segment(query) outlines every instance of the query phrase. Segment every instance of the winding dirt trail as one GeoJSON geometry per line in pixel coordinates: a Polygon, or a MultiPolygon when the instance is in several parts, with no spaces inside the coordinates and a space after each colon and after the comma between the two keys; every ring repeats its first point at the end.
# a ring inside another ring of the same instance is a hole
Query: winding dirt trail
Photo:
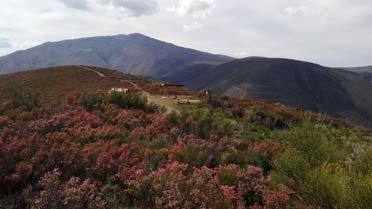
{"type": "Polygon", "coordinates": [[[95,73],[99,76],[103,78],[107,76],[102,73],[98,71],[85,66],[81,66],[81,64],[79,67],[86,70],[91,71],[95,73]]]}

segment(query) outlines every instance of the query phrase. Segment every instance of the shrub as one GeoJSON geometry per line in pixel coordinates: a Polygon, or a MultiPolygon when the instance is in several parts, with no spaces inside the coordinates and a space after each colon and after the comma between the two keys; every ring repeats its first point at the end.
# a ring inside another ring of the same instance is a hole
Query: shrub
{"type": "Polygon", "coordinates": [[[29,111],[36,107],[40,105],[41,99],[40,94],[32,90],[32,89],[20,87],[15,87],[9,90],[9,92],[10,104],[12,108],[16,108],[23,107],[27,110],[29,111]]]}
{"type": "Polygon", "coordinates": [[[305,190],[303,194],[307,201],[310,201],[311,205],[318,206],[322,208],[346,208],[345,205],[347,202],[346,197],[348,190],[347,191],[348,178],[345,171],[340,165],[336,164],[331,164],[325,163],[318,168],[307,173],[306,175],[304,184],[305,190]]]}
{"type": "Polygon", "coordinates": [[[284,177],[287,177],[295,180],[300,182],[304,181],[306,173],[310,168],[310,165],[297,151],[293,150],[288,150],[282,154],[279,158],[274,161],[274,165],[275,169],[276,172],[280,172],[284,177]]]}
{"type": "Polygon", "coordinates": [[[225,113],[218,111],[213,111],[206,109],[199,109],[192,111],[183,111],[180,116],[176,117],[174,114],[169,117],[169,122],[179,127],[181,134],[185,135],[192,134],[198,137],[205,139],[210,138],[212,135],[218,138],[221,138],[225,136],[230,136],[233,132],[236,125],[236,122],[228,117],[225,113]]]}
{"type": "Polygon", "coordinates": [[[95,109],[104,103],[106,99],[106,96],[103,91],[98,91],[97,93],[93,94],[85,94],[81,95],[80,99],[80,103],[89,111],[91,111],[95,109]]]}
{"type": "Polygon", "coordinates": [[[32,202],[33,202],[33,208],[45,209],[49,208],[58,209],[75,209],[94,208],[96,209],[101,208],[105,208],[106,203],[97,195],[97,190],[96,183],[88,179],[82,182],[79,178],[73,177],[66,183],[62,183],[60,180],[61,173],[57,170],[52,171],[54,172],[48,172],[45,176],[41,178],[40,183],[43,189],[32,202]]]}
{"type": "Polygon", "coordinates": [[[345,156],[342,144],[337,137],[331,132],[331,128],[323,125],[314,124],[309,121],[305,121],[304,123],[297,127],[295,127],[286,132],[284,136],[284,140],[288,143],[289,146],[294,148],[299,151],[302,156],[312,167],[316,167],[321,165],[326,162],[338,162],[342,161],[345,156]]]}
{"type": "Polygon", "coordinates": [[[370,174],[366,176],[360,174],[356,174],[351,180],[351,187],[349,191],[348,189],[348,195],[350,195],[350,202],[352,203],[352,207],[355,208],[362,209],[371,207],[372,203],[372,173],[368,173],[370,174]]]}
{"type": "Polygon", "coordinates": [[[365,151],[361,157],[357,160],[356,165],[356,172],[361,174],[363,175],[367,175],[372,174],[372,149],[370,148],[369,150],[365,151]]]}
{"type": "Polygon", "coordinates": [[[139,95],[141,94],[128,93],[116,92],[114,91],[108,95],[107,101],[108,103],[117,105],[121,108],[126,109],[136,109],[145,110],[147,106],[147,101],[146,97],[139,95]]]}

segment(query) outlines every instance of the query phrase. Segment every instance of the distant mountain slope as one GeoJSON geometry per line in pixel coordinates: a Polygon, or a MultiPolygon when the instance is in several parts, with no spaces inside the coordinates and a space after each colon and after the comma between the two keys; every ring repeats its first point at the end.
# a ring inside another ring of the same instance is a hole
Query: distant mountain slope
{"type": "Polygon", "coordinates": [[[217,66],[203,65],[194,65],[184,69],[176,74],[168,76],[166,80],[185,84],[188,87],[195,89],[210,89],[216,94],[247,98],[267,101],[272,102],[278,102],[295,107],[328,114],[345,118],[360,124],[372,124],[372,86],[362,79],[355,73],[346,71],[333,69],[310,63],[285,59],[276,59],[252,57],[244,59],[231,61],[231,62],[217,66]]]}
{"type": "Polygon", "coordinates": [[[369,81],[372,86],[372,66],[367,66],[365,67],[348,68],[343,68],[343,70],[345,70],[357,73],[362,79],[369,81]]]}
{"type": "Polygon", "coordinates": [[[132,34],[128,35],[122,35],[102,37],[97,37],[68,40],[57,42],[50,42],[25,50],[16,52],[0,58],[0,74],[40,68],[69,65],[85,65],[109,68],[118,70],[127,73],[157,77],[164,76],[171,72],[193,63],[199,63],[220,64],[232,60],[232,58],[224,56],[211,54],[176,46],[172,44],[164,42],[139,34],[132,34]]]}

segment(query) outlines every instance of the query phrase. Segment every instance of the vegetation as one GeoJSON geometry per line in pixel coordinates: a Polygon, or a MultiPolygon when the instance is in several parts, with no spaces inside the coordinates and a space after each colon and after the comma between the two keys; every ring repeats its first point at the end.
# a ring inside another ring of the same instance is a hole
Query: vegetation
{"type": "Polygon", "coordinates": [[[167,115],[161,114],[161,108],[147,103],[146,99],[136,93],[130,94],[98,92],[94,94],[71,94],[58,104],[34,102],[35,97],[25,94],[5,100],[0,105],[0,208],[141,208],[336,208],[368,208],[372,203],[372,139],[370,132],[353,129],[347,125],[323,116],[308,114],[280,106],[267,106],[226,98],[212,100],[210,105],[203,104],[193,109],[167,115]]]}

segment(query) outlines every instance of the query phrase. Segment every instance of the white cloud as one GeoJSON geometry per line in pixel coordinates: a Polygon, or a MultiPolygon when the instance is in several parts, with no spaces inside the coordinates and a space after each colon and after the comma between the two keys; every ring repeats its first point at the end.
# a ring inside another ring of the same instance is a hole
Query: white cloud
{"type": "Polygon", "coordinates": [[[121,34],[127,34],[137,32],[162,40],[183,46],[210,52],[242,57],[249,56],[284,57],[310,61],[325,65],[335,66],[372,65],[372,0],[366,0],[250,0],[112,0],[69,0],[76,6],[63,4],[61,0],[2,0],[2,5],[0,9],[0,37],[9,39],[1,43],[4,48],[0,48],[0,56],[20,49],[24,49],[41,42],[64,40],[73,37],[84,37],[121,34]],[[84,8],[83,2],[87,3],[87,8],[83,12],[76,8],[84,8]]]}
{"type": "Polygon", "coordinates": [[[157,2],[158,1],[152,0],[100,0],[99,2],[103,4],[107,4],[116,7],[122,8],[128,11],[130,15],[135,16],[150,15],[154,14],[158,12],[159,6],[157,2]]]}
{"type": "Polygon", "coordinates": [[[88,9],[88,2],[85,0],[59,0],[67,6],[75,9],[85,10],[88,9]]]}
{"type": "Polygon", "coordinates": [[[183,25],[184,30],[189,31],[190,31],[202,28],[203,26],[203,24],[199,22],[194,22],[191,24],[187,24],[183,25]]]}
{"type": "Polygon", "coordinates": [[[212,11],[215,7],[216,5],[214,0],[179,0],[177,4],[172,6],[166,9],[170,12],[174,12],[180,16],[190,16],[196,19],[202,19],[207,17],[212,11]]]}
{"type": "Polygon", "coordinates": [[[105,7],[110,7],[114,9],[124,9],[127,14],[133,16],[139,17],[140,16],[147,15],[151,15],[157,12],[158,10],[158,5],[157,1],[153,0],[57,0],[60,1],[68,7],[81,10],[87,10],[92,8],[96,6],[105,7]]]}
{"type": "Polygon", "coordinates": [[[284,13],[285,11],[286,16],[291,17],[304,17],[318,16],[326,17],[330,15],[318,8],[314,8],[307,6],[301,5],[303,6],[289,7],[285,8],[284,13]]]}
{"type": "Polygon", "coordinates": [[[178,16],[187,18],[188,23],[183,24],[183,29],[186,31],[191,31],[203,28],[204,24],[201,22],[208,16],[209,16],[216,7],[216,4],[214,0],[179,0],[176,4],[166,9],[169,12],[177,14],[178,16]]]}

